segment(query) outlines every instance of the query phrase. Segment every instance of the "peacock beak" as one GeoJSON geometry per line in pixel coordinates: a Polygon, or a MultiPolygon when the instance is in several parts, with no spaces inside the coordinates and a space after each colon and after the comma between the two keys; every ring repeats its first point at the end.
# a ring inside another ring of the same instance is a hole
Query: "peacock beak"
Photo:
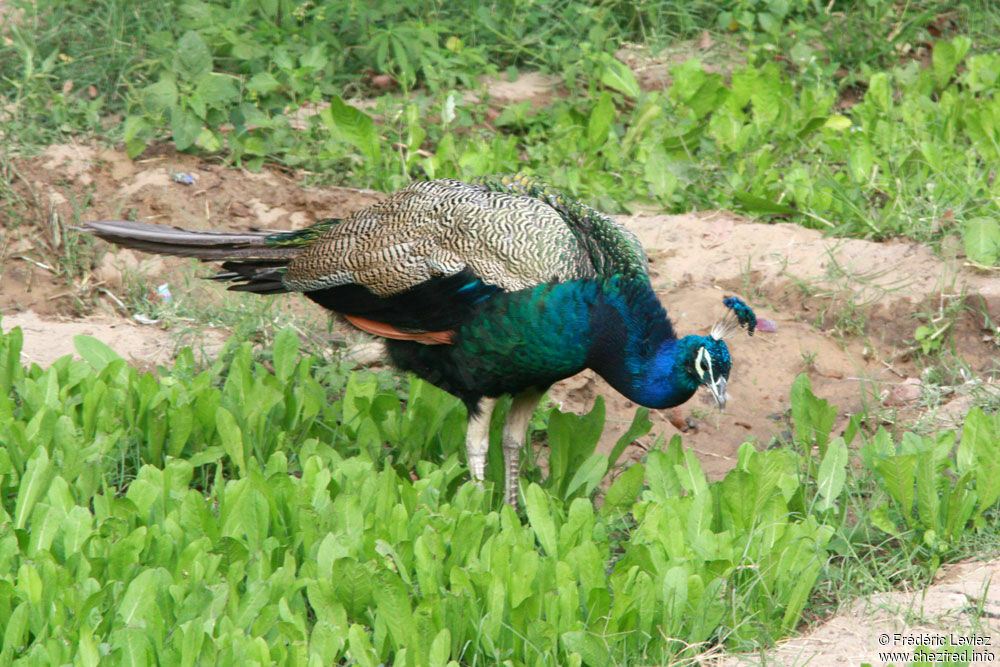
{"type": "Polygon", "coordinates": [[[726,389],[727,381],[725,377],[719,377],[715,382],[708,385],[710,391],[715,400],[720,411],[724,411],[726,404],[726,389]]]}

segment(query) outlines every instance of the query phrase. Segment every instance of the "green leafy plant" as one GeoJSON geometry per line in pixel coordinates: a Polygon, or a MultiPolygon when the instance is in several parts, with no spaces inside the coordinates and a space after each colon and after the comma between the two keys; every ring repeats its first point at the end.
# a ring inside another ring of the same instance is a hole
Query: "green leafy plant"
{"type": "Polygon", "coordinates": [[[955,447],[956,433],[946,432],[934,437],[905,433],[899,446],[893,445],[885,431],[880,431],[861,451],[863,461],[877,474],[888,498],[876,506],[872,516],[878,529],[917,548],[928,550],[932,563],[936,563],[951,550],[970,524],[978,529],[984,528],[984,512],[995,505],[1000,497],[997,455],[998,441],[995,435],[999,426],[995,415],[989,416],[974,408],[966,417],[960,444],[955,447]]]}
{"type": "MultiPolygon", "coordinates": [[[[209,368],[198,368],[187,350],[171,368],[140,374],[100,341],[83,336],[74,341],[82,362],[65,357],[46,369],[20,366],[21,331],[0,334],[0,624],[5,628],[0,650],[4,660],[291,661],[382,663],[389,661],[549,661],[562,663],[665,662],[695,655],[709,645],[757,646],[794,630],[844,531],[851,488],[845,438],[830,438],[830,408],[799,379],[791,399],[798,437],[826,445],[814,477],[795,450],[740,448],[736,467],[720,482],[708,482],[695,455],[676,438],[617,476],[597,512],[589,495],[628,442],[650,428],[643,410],[609,457],[593,452],[603,424],[602,405],[583,417],[549,414],[550,473],[542,485],[526,480],[524,521],[468,480],[461,460],[465,413],[457,400],[415,379],[400,391],[385,391],[373,374],[326,375],[316,358],[299,358],[298,338],[290,329],[279,332],[262,365],[248,344],[229,346],[209,368]]],[[[876,475],[883,494],[871,519],[882,530],[941,559],[969,527],[984,527],[999,497],[996,417],[973,411],[953,456],[954,436],[923,437],[905,434],[898,450],[885,433],[876,435],[861,451],[862,464],[876,475]]]]}
{"type": "Polygon", "coordinates": [[[226,111],[239,100],[238,88],[231,77],[213,72],[213,58],[204,40],[197,32],[188,31],[178,41],[171,69],[161,75],[157,82],[144,88],[139,100],[143,114],[130,116],[125,125],[124,137],[129,155],[134,158],[145,148],[147,140],[155,134],[158,127],[168,123],[177,149],[186,150],[197,143],[206,150],[217,151],[223,146],[223,138],[216,128],[227,118],[226,111]]]}

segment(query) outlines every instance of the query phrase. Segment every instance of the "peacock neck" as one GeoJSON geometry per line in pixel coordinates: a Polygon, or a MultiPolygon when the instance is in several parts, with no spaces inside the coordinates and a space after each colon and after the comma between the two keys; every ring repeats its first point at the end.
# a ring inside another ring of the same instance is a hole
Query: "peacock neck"
{"type": "Polygon", "coordinates": [[[647,281],[617,277],[551,283],[515,292],[502,293],[482,303],[471,318],[455,333],[452,346],[410,345],[394,354],[397,365],[427,375],[449,368],[463,369],[444,388],[456,394],[496,396],[530,387],[543,387],[591,367],[626,398],[653,409],[680,404],[693,394],[697,386],[684,366],[690,337],[677,341],[671,323],[647,281]]]}
{"type": "Polygon", "coordinates": [[[621,394],[638,404],[653,408],[660,408],[678,405],[689,399],[697,389],[697,383],[683,367],[688,340],[677,338],[667,314],[647,281],[614,279],[606,282],[592,312],[591,323],[592,335],[587,364],[621,394]]]}

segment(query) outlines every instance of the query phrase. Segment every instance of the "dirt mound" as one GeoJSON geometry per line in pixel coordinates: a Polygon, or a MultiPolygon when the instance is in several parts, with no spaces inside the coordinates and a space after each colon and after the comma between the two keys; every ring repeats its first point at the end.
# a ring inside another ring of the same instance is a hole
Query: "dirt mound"
{"type": "MultiPolygon", "coordinates": [[[[372,191],[333,187],[318,189],[298,186],[296,177],[274,168],[256,173],[235,169],[191,155],[179,154],[166,147],[150,150],[134,162],[122,151],[79,144],[52,145],[40,156],[16,161],[11,185],[17,197],[0,201],[0,223],[4,231],[0,247],[0,279],[5,285],[0,297],[0,311],[31,309],[42,315],[81,315],[79,293],[95,285],[68,285],[63,276],[68,273],[78,282],[84,279],[88,267],[70,266],[68,249],[63,247],[66,226],[86,220],[131,219],[190,227],[281,229],[298,229],[321,218],[343,216],[376,202],[381,195],[372,191]]],[[[183,263],[171,258],[162,266],[165,276],[183,263]]]]}

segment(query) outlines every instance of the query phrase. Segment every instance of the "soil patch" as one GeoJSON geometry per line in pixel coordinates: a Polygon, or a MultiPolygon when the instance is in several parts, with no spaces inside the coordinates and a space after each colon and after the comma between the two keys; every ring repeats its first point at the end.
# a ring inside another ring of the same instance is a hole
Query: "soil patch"
{"type": "MultiPolygon", "coordinates": [[[[142,325],[125,319],[105,316],[67,319],[44,318],[29,310],[5,315],[0,322],[0,329],[7,333],[14,327],[20,327],[23,333],[22,362],[26,365],[35,364],[44,367],[67,355],[77,358],[73,339],[78,335],[92,336],[105,343],[130,363],[144,369],[171,364],[178,345],[177,337],[155,326],[142,325]]],[[[198,341],[192,344],[194,350],[206,359],[215,359],[227,338],[224,332],[213,330],[201,330],[198,341]]]]}

